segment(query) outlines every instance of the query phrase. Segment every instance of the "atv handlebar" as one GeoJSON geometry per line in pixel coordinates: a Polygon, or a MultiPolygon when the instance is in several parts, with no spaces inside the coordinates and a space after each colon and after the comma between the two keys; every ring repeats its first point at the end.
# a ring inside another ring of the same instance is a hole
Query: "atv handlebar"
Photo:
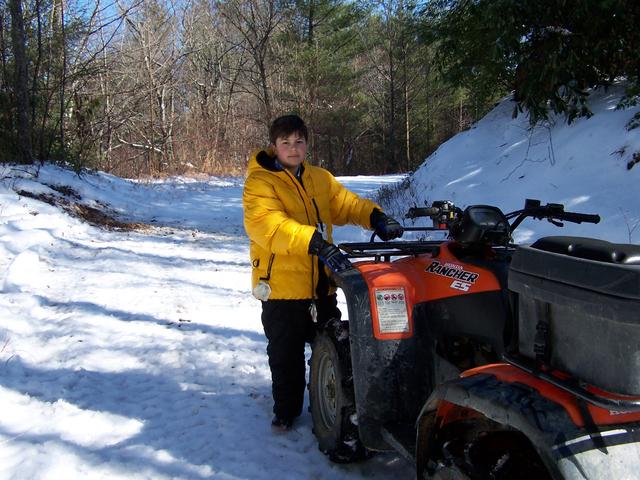
{"type": "Polygon", "coordinates": [[[410,219],[415,219],[421,217],[429,217],[440,214],[440,209],[437,207],[410,207],[405,217],[405,218],[410,219]]]}
{"type": "Polygon", "coordinates": [[[431,218],[433,225],[432,230],[447,230],[452,222],[462,213],[462,210],[454,205],[452,201],[434,201],[430,207],[414,207],[410,208],[405,216],[405,218],[414,220],[421,217],[427,217],[431,218]]]}
{"type": "Polygon", "coordinates": [[[564,212],[564,205],[552,203],[543,206],[539,200],[527,199],[523,209],[506,214],[506,219],[516,218],[510,226],[512,232],[526,217],[532,217],[540,220],[545,219],[559,226],[563,226],[557,222],[565,221],[575,223],[592,223],[596,224],[600,222],[600,216],[596,214],[586,214],[574,212],[564,212]]]}
{"type": "Polygon", "coordinates": [[[502,242],[509,241],[511,233],[520,225],[524,219],[530,217],[540,220],[545,219],[559,227],[563,226],[562,221],[577,223],[592,223],[596,224],[600,222],[600,216],[596,214],[588,214],[573,212],[566,212],[563,204],[553,203],[542,205],[539,199],[526,199],[524,208],[503,215],[496,207],[479,205],[469,206],[464,212],[450,201],[434,201],[431,206],[409,208],[405,218],[412,219],[423,217],[430,217],[434,226],[428,230],[449,230],[450,239],[473,243],[475,238],[474,234],[480,234],[483,243],[495,244],[497,237],[502,242]],[[484,212],[479,214],[484,219],[477,223],[471,216],[471,212],[484,212]],[[480,232],[484,230],[488,231],[496,228],[498,229],[490,235],[480,232]],[[500,222],[499,216],[503,219],[501,227],[500,222]],[[495,225],[489,226],[492,220],[495,225]],[[487,222],[491,216],[491,221],[487,222]]]}
{"type": "Polygon", "coordinates": [[[581,223],[583,222],[588,223],[592,223],[596,224],[600,222],[600,216],[596,214],[584,214],[572,212],[564,212],[559,218],[559,220],[562,220],[575,223],[581,223]]]}
{"type": "MultiPolygon", "coordinates": [[[[433,227],[419,226],[414,227],[404,226],[404,231],[448,231],[449,238],[464,245],[478,245],[494,247],[501,246],[508,246],[511,241],[511,234],[525,218],[531,217],[540,220],[546,219],[558,227],[563,227],[562,221],[577,223],[600,223],[600,215],[564,211],[564,205],[555,203],[544,205],[538,200],[526,199],[524,208],[505,214],[495,207],[487,205],[471,205],[463,211],[449,201],[436,201],[430,206],[409,208],[405,218],[412,219],[428,216],[433,222],[433,227]]],[[[343,243],[338,246],[351,258],[367,258],[374,257],[376,262],[383,258],[389,261],[391,257],[433,252],[440,248],[441,240],[396,241],[388,242],[374,242],[376,235],[374,231],[368,243],[343,243]]]]}

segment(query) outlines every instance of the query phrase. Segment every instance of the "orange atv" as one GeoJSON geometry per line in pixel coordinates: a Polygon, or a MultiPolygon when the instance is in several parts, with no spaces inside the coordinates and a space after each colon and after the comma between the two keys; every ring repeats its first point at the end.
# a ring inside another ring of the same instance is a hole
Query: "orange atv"
{"type": "Polygon", "coordinates": [[[365,459],[371,452],[396,450],[416,465],[417,478],[462,479],[508,478],[557,479],[640,478],[640,246],[576,237],[544,237],[527,247],[510,244],[512,231],[526,218],[546,219],[560,227],[563,221],[599,223],[599,216],[565,212],[563,205],[527,200],[524,209],[505,215],[496,206],[471,206],[462,211],[449,202],[436,202],[430,207],[409,209],[408,218],[431,217],[433,227],[411,227],[406,230],[448,230],[448,240],[347,243],[339,246],[353,259],[353,268],[338,275],[336,280],[347,298],[349,321],[330,321],[315,340],[311,360],[310,407],[319,448],[337,463],[365,459]]]}

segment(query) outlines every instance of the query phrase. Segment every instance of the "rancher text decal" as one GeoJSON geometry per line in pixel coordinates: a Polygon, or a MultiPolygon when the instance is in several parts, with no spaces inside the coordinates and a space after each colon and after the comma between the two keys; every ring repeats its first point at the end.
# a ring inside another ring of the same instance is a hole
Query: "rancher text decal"
{"type": "Polygon", "coordinates": [[[427,272],[443,276],[454,280],[450,286],[452,288],[464,291],[468,291],[470,286],[476,282],[480,275],[480,274],[473,272],[464,270],[463,266],[451,263],[447,263],[443,264],[437,261],[433,261],[425,270],[427,272]]]}

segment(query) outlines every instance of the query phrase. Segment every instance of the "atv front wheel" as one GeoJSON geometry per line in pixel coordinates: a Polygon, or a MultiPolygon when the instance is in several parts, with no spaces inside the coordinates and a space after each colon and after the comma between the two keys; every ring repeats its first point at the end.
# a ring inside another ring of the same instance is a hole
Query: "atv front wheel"
{"type": "Polygon", "coordinates": [[[348,323],[334,320],[328,322],[324,329],[316,335],[312,349],[309,390],[310,406],[313,422],[313,431],[318,440],[320,450],[329,456],[330,460],[339,463],[347,463],[368,458],[368,453],[360,441],[358,435],[348,334],[348,323]]]}

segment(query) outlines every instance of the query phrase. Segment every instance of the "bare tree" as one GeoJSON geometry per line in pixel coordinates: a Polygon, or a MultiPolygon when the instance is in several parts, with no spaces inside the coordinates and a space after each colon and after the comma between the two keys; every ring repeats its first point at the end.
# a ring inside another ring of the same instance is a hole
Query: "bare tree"
{"type": "Polygon", "coordinates": [[[187,142],[182,142],[182,157],[191,156],[190,163],[195,163],[200,171],[219,171],[225,169],[233,169],[238,160],[237,153],[228,148],[237,130],[234,126],[241,120],[236,115],[232,115],[233,110],[241,95],[240,82],[244,67],[248,60],[245,50],[236,48],[239,41],[239,34],[220,13],[215,2],[207,0],[200,0],[193,3],[190,9],[186,11],[183,23],[183,42],[190,53],[186,60],[183,71],[184,82],[183,101],[188,110],[182,119],[182,136],[186,135],[187,142]]]}
{"type": "Polygon", "coordinates": [[[277,114],[299,112],[310,124],[310,160],[339,172],[378,172],[408,169],[468,121],[468,105],[430,69],[431,54],[421,46],[414,27],[418,19],[408,0],[368,0],[362,3],[339,0],[132,0],[33,0],[0,2],[0,154],[4,160],[40,158],[71,161],[76,168],[91,166],[128,176],[180,173],[191,170],[223,174],[243,172],[248,151],[265,142],[267,126],[277,114]]]}
{"type": "Polygon", "coordinates": [[[109,78],[120,86],[117,91],[111,90],[111,100],[121,105],[119,116],[126,120],[117,131],[117,140],[125,149],[119,153],[132,161],[139,157],[144,161],[142,171],[148,174],[166,172],[174,159],[174,127],[176,119],[176,87],[179,77],[177,73],[184,55],[179,50],[176,34],[177,23],[175,14],[166,5],[150,0],[143,4],[138,13],[125,17],[127,29],[117,51],[112,53],[109,78]]]}
{"type": "Polygon", "coordinates": [[[217,3],[221,13],[240,35],[240,41],[233,47],[244,50],[251,61],[241,66],[244,79],[243,90],[258,100],[262,108],[262,114],[260,120],[267,126],[272,119],[273,111],[270,87],[270,77],[275,73],[277,64],[271,60],[272,37],[282,20],[282,13],[276,0],[229,0],[217,3]]]}

